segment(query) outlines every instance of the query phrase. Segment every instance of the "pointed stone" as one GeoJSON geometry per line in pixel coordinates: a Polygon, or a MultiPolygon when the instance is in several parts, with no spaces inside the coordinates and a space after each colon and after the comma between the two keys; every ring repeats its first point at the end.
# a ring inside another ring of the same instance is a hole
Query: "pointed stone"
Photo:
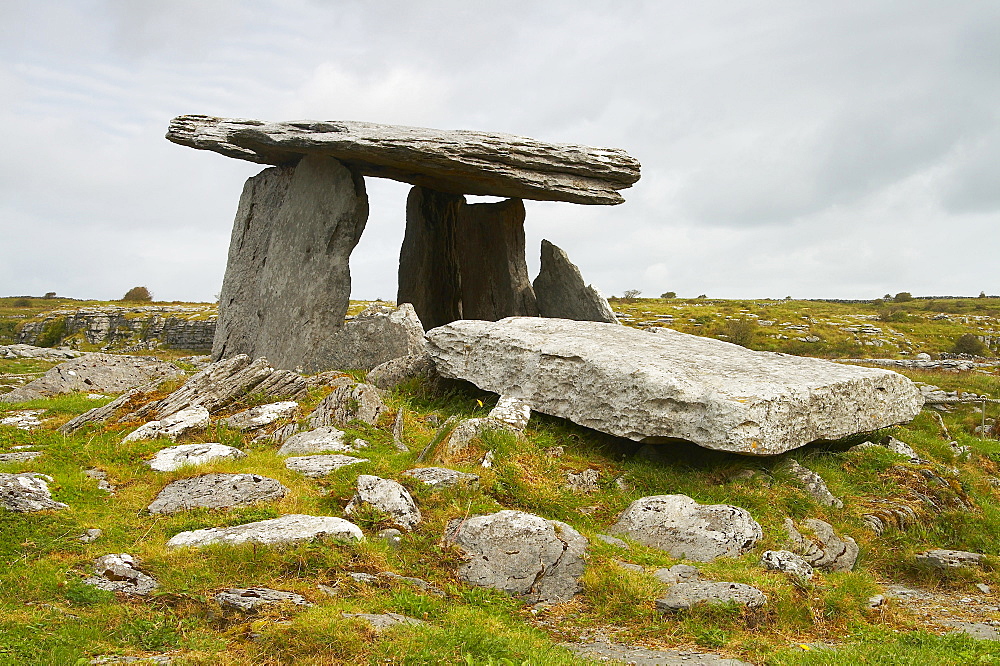
{"type": "Polygon", "coordinates": [[[595,287],[586,284],[578,267],[571,262],[566,252],[543,238],[541,245],[541,258],[540,271],[533,284],[536,302],[539,316],[584,321],[593,321],[609,323],[619,323],[607,300],[595,287]]]}

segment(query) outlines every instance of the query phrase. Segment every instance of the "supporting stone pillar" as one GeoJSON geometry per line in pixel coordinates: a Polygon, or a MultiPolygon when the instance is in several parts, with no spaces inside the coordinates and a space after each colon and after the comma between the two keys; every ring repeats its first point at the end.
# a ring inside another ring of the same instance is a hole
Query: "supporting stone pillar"
{"type": "Polygon", "coordinates": [[[462,311],[464,319],[477,319],[494,321],[511,316],[537,316],[538,312],[525,260],[525,236],[524,231],[525,209],[522,199],[508,199],[498,203],[467,204],[460,209],[457,241],[461,280],[462,311]]]}
{"type": "Polygon", "coordinates": [[[465,205],[464,196],[439,192],[419,186],[411,188],[407,201],[405,234],[400,254],[397,303],[411,303],[426,330],[463,318],[461,295],[461,278],[456,239],[460,209],[465,205]]]}
{"type": "Polygon", "coordinates": [[[285,369],[303,368],[306,372],[329,368],[329,362],[322,357],[323,341],[343,325],[349,302],[351,284],[349,258],[367,222],[368,204],[363,178],[332,157],[306,156],[294,167],[272,167],[247,180],[234,224],[225,279],[220,297],[218,322],[212,355],[215,360],[243,353],[252,357],[265,355],[274,367],[285,369]]]}

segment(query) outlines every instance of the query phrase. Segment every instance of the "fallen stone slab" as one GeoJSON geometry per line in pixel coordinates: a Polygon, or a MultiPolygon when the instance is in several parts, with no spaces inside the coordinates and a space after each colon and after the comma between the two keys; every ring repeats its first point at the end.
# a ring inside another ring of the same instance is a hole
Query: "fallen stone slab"
{"type": "Polygon", "coordinates": [[[591,204],[618,204],[624,200],[618,192],[639,180],[639,163],[622,150],[567,144],[547,143],[513,135],[461,130],[448,131],[349,121],[311,121],[277,122],[189,115],[172,119],[166,139],[179,144],[257,163],[280,165],[295,163],[304,155],[334,157],[364,175],[383,177],[454,194],[474,194],[591,204]]]}
{"type": "Polygon", "coordinates": [[[289,489],[276,480],[255,474],[207,474],[201,476],[177,480],[163,488],[147,509],[150,513],[167,514],[200,507],[213,509],[252,504],[280,499],[288,493],[289,489]]]}
{"type": "Polygon", "coordinates": [[[369,306],[321,341],[319,356],[323,358],[325,366],[340,369],[351,369],[370,370],[394,359],[422,353],[424,349],[423,327],[411,304],[403,303],[397,308],[376,304],[369,306]]]}
{"type": "Polygon", "coordinates": [[[175,441],[179,437],[191,431],[207,428],[210,424],[210,415],[207,409],[198,404],[165,417],[161,420],[150,421],[141,426],[124,438],[122,443],[140,440],[166,438],[175,441]]]}
{"type": "Polygon", "coordinates": [[[365,622],[378,632],[399,624],[418,625],[423,625],[427,624],[425,621],[395,613],[370,614],[366,613],[351,613],[345,612],[341,615],[347,619],[358,619],[365,622]]]}
{"type": "Polygon", "coordinates": [[[281,419],[293,418],[298,413],[298,403],[291,401],[281,401],[251,408],[237,413],[230,417],[220,420],[225,426],[243,431],[255,430],[271,424],[281,419]]]}
{"type": "Polygon", "coordinates": [[[803,580],[810,580],[813,576],[813,567],[803,558],[797,554],[786,550],[779,550],[777,551],[769,550],[762,553],[761,564],[766,569],[784,572],[803,580]]]}
{"type": "Polygon", "coordinates": [[[440,488],[451,487],[462,484],[476,485],[479,481],[478,475],[456,471],[451,469],[438,467],[428,467],[406,470],[402,474],[434,488],[440,488]]]}
{"type": "Polygon", "coordinates": [[[388,409],[375,387],[362,383],[337,388],[319,403],[316,408],[308,417],[310,426],[314,428],[333,425],[345,425],[352,421],[357,420],[375,426],[380,415],[388,409]]]}
{"type": "Polygon", "coordinates": [[[409,530],[413,529],[422,519],[420,511],[409,492],[398,482],[372,475],[360,475],[356,480],[357,491],[345,508],[344,513],[349,516],[357,512],[364,506],[369,506],[387,514],[397,526],[409,530]]]}
{"type": "Polygon", "coordinates": [[[794,551],[801,555],[812,567],[829,571],[852,571],[860,550],[852,537],[837,535],[831,525],[818,519],[805,519],[801,524],[812,535],[804,535],[796,528],[791,518],[786,518],[784,524],[794,551]]]}
{"type": "Polygon", "coordinates": [[[669,588],[665,597],[656,601],[656,608],[662,612],[685,610],[699,604],[714,604],[733,603],[750,608],[759,608],[767,603],[767,598],[761,591],[751,586],[739,583],[727,582],[698,581],[677,583],[669,588]]]}
{"type": "Polygon", "coordinates": [[[245,543],[254,543],[266,546],[273,546],[321,538],[327,538],[343,541],[357,541],[363,539],[363,534],[359,527],[344,519],[335,517],[290,514],[278,518],[222,528],[210,528],[181,532],[170,539],[166,544],[167,548],[200,547],[212,544],[224,544],[235,545],[245,543]]]}
{"type": "Polygon", "coordinates": [[[96,575],[84,579],[83,583],[103,590],[137,596],[143,596],[147,595],[160,586],[158,582],[150,575],[140,570],[137,560],[132,556],[126,553],[104,555],[96,559],[94,563],[94,570],[96,575]]]}
{"type": "Polygon", "coordinates": [[[752,351],[734,344],[664,329],[656,333],[610,324],[555,319],[514,317],[495,322],[460,320],[427,332],[428,349],[442,377],[468,380],[484,390],[520,397],[538,411],[607,433],[639,441],[658,442],[685,439],[705,447],[754,455],[773,455],[819,440],[829,440],[909,421],[919,412],[923,398],[910,380],[892,371],[837,364],[818,359],[752,351]]]}
{"type": "Polygon", "coordinates": [[[343,467],[363,462],[368,462],[368,459],[336,454],[316,455],[289,457],[285,462],[286,468],[311,478],[319,478],[327,475],[343,467]]]}
{"type": "Polygon", "coordinates": [[[701,505],[686,495],[661,495],[641,498],[633,502],[620,516],[618,520],[608,531],[613,534],[624,535],[641,544],[663,550],[675,557],[707,562],[723,556],[735,557],[751,550],[762,537],[762,528],[743,508],[727,505],[701,505]]]}
{"type": "Polygon", "coordinates": [[[963,567],[977,567],[981,565],[984,555],[979,553],[942,549],[932,549],[916,555],[914,560],[919,564],[936,569],[953,569],[963,567]]]}
{"type": "Polygon", "coordinates": [[[214,600],[223,609],[249,614],[266,607],[281,604],[287,604],[303,607],[314,606],[306,598],[298,594],[264,587],[252,587],[250,588],[229,588],[221,591],[214,596],[214,600]]]}
{"type": "Polygon", "coordinates": [[[345,433],[331,426],[321,426],[311,430],[297,433],[288,438],[277,451],[277,455],[281,456],[314,454],[329,451],[355,451],[355,445],[344,441],[345,433]]]}
{"type": "Polygon", "coordinates": [[[419,352],[390,360],[371,369],[366,376],[366,382],[380,389],[389,390],[408,380],[419,378],[429,381],[436,381],[438,377],[434,363],[430,356],[423,349],[423,343],[419,352]]]}
{"type": "Polygon", "coordinates": [[[47,484],[53,481],[52,477],[37,473],[24,472],[16,474],[0,473],[0,505],[11,511],[21,513],[35,512],[52,509],[64,509],[69,505],[53,500],[47,484]]]}
{"type": "Polygon", "coordinates": [[[567,524],[520,511],[505,510],[492,514],[450,521],[445,532],[445,542],[457,545],[466,552],[467,561],[458,568],[459,578],[473,585],[498,589],[522,598],[529,603],[569,601],[582,588],[579,579],[584,574],[587,540],[567,524]]]}
{"type": "Polygon", "coordinates": [[[539,316],[582,321],[593,321],[615,324],[619,323],[608,301],[597,288],[586,284],[578,267],[571,262],[566,252],[543,238],[541,246],[540,272],[533,282],[539,316]]]}
{"type": "Polygon", "coordinates": [[[91,353],[53,367],[40,378],[1,396],[0,402],[15,403],[56,395],[78,392],[95,392],[120,393],[151,382],[160,382],[183,376],[183,371],[173,364],[148,357],[91,353]]]}
{"type": "Polygon", "coordinates": [[[237,459],[247,456],[244,452],[237,448],[217,443],[197,443],[168,447],[157,452],[152,459],[145,463],[154,470],[165,472],[174,471],[186,465],[198,465],[219,459],[237,459]]]}
{"type": "Polygon", "coordinates": [[[615,643],[594,641],[587,643],[566,643],[560,644],[579,656],[589,660],[605,662],[607,661],[620,662],[633,666],[753,666],[747,662],[693,650],[662,650],[615,643]]]}

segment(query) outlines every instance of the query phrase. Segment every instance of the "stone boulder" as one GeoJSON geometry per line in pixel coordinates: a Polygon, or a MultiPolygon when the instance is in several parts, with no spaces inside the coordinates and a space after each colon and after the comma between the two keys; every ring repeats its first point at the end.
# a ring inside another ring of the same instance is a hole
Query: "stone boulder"
{"type": "Polygon", "coordinates": [[[237,430],[246,431],[254,430],[271,424],[281,419],[293,418],[298,412],[298,404],[293,401],[280,401],[282,402],[271,403],[244,410],[220,421],[226,426],[237,430]]]}
{"type": "Polygon", "coordinates": [[[439,379],[433,360],[422,348],[420,352],[393,359],[377,366],[368,372],[366,376],[366,382],[380,389],[389,390],[410,379],[421,378],[431,382],[439,379]]]}
{"type": "Polygon", "coordinates": [[[195,443],[168,447],[160,450],[146,464],[155,471],[167,472],[176,470],[187,465],[195,466],[219,459],[236,459],[246,457],[245,453],[239,449],[218,443],[195,443]]]}
{"type": "Polygon", "coordinates": [[[161,382],[183,376],[183,371],[175,365],[150,357],[145,357],[92,353],[53,367],[40,378],[0,396],[0,402],[17,403],[55,395],[77,392],[121,393],[133,388],[153,382],[161,382]]]}
{"type": "Polygon", "coordinates": [[[806,519],[801,523],[811,535],[801,533],[790,518],[786,518],[784,524],[794,551],[801,555],[805,561],[815,568],[830,571],[852,571],[859,554],[859,549],[854,539],[846,536],[838,536],[831,525],[818,519],[806,519]]]}
{"type": "Polygon", "coordinates": [[[160,586],[158,582],[150,575],[140,570],[137,560],[127,553],[105,555],[96,559],[94,565],[95,575],[84,579],[84,583],[106,591],[119,592],[135,596],[143,596],[147,595],[160,586]]]}
{"type": "Polygon", "coordinates": [[[568,524],[513,510],[504,510],[493,514],[451,521],[446,528],[445,541],[456,545],[466,552],[467,561],[459,567],[458,574],[461,579],[473,585],[498,589],[522,598],[529,603],[569,601],[581,588],[579,581],[584,572],[587,540],[568,524]]]}
{"type": "Polygon", "coordinates": [[[53,500],[47,484],[53,481],[52,477],[37,473],[24,472],[16,474],[0,473],[0,505],[10,511],[21,513],[35,512],[51,509],[61,509],[68,508],[66,504],[53,500]]]}
{"type": "Polygon", "coordinates": [[[767,598],[759,589],[741,583],[725,582],[699,581],[678,583],[670,587],[665,597],[656,601],[656,608],[662,612],[685,610],[699,604],[716,604],[733,603],[753,609],[763,606],[767,603],[767,598]]]}
{"type": "Polygon", "coordinates": [[[344,441],[345,433],[331,426],[321,426],[311,430],[297,433],[288,438],[277,451],[277,455],[281,456],[314,454],[329,451],[352,451],[356,449],[355,445],[344,441]]]}
{"type": "Polygon", "coordinates": [[[609,529],[610,533],[626,536],[641,544],[663,550],[675,557],[707,562],[723,556],[738,556],[752,549],[762,536],[762,528],[744,509],[727,505],[701,505],[685,495],[663,495],[645,497],[635,501],[621,514],[617,522],[609,529]]]}
{"type": "Polygon", "coordinates": [[[921,395],[910,380],[889,370],[842,365],[818,359],[752,351],[734,344],[668,330],[652,333],[618,325],[557,319],[514,317],[495,322],[461,320],[427,332],[428,348],[442,377],[468,380],[482,389],[523,399],[536,411],[563,418],[600,431],[638,441],[668,442],[679,437],[709,448],[755,455],[775,455],[817,440],[834,439],[911,420],[922,407],[921,395]]]}
{"type": "Polygon", "coordinates": [[[413,529],[422,519],[420,511],[409,492],[399,482],[370,475],[360,475],[357,479],[357,491],[345,508],[345,514],[349,516],[355,513],[366,505],[385,513],[391,518],[396,525],[408,530],[413,529]]]}
{"type": "Polygon", "coordinates": [[[286,468],[311,478],[320,478],[346,466],[363,462],[368,462],[368,459],[336,454],[330,455],[316,455],[289,457],[285,462],[286,468]]]}
{"type": "Polygon", "coordinates": [[[132,441],[165,438],[175,441],[179,437],[191,431],[206,428],[210,425],[210,415],[207,409],[199,405],[179,411],[160,420],[150,421],[138,428],[123,439],[123,443],[132,441]]]}
{"type": "Polygon", "coordinates": [[[403,475],[417,480],[424,484],[433,488],[440,488],[451,487],[462,484],[476,485],[479,481],[478,475],[456,471],[451,469],[438,467],[427,467],[407,470],[403,472],[403,475]]]}
{"type": "Polygon", "coordinates": [[[352,421],[357,420],[376,426],[378,418],[387,408],[379,394],[378,389],[368,384],[358,383],[337,388],[319,403],[315,409],[309,416],[310,426],[314,428],[333,425],[345,425],[352,421]]]}
{"type": "Polygon", "coordinates": [[[586,284],[578,267],[571,262],[566,252],[543,238],[541,245],[540,271],[533,284],[539,316],[582,321],[595,321],[615,324],[619,323],[607,300],[597,288],[586,284]]]}
{"type": "Polygon", "coordinates": [[[763,553],[760,563],[766,569],[784,572],[802,580],[810,580],[813,576],[813,567],[800,556],[790,551],[784,550],[775,551],[769,550],[763,553]]]}
{"type": "Polygon", "coordinates": [[[216,603],[223,609],[247,614],[256,612],[263,608],[280,604],[286,604],[303,607],[308,607],[314,605],[299,594],[262,587],[252,587],[250,588],[229,588],[221,591],[214,596],[216,603]]]}
{"type": "Polygon", "coordinates": [[[245,505],[276,500],[285,496],[290,490],[276,480],[255,474],[221,474],[204,475],[175,481],[163,488],[147,509],[150,513],[167,514],[200,507],[214,509],[245,505]]]}
{"type": "Polygon", "coordinates": [[[278,518],[222,528],[208,528],[178,533],[167,542],[167,548],[194,547],[201,547],[212,544],[222,544],[235,545],[245,543],[254,543],[265,546],[273,546],[322,538],[345,541],[355,541],[363,539],[363,534],[357,526],[343,518],[294,514],[290,514],[278,518]]]}
{"type": "Polygon", "coordinates": [[[327,339],[322,341],[322,350],[318,353],[324,360],[324,366],[333,368],[369,370],[394,359],[422,353],[424,349],[423,327],[412,305],[404,303],[397,308],[377,304],[369,306],[354,318],[344,322],[341,328],[331,332],[327,339]]]}

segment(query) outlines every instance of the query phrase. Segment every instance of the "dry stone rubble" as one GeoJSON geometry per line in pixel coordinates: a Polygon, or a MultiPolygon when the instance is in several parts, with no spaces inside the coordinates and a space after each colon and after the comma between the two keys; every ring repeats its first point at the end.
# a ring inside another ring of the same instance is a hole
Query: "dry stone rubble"
{"type": "Polygon", "coordinates": [[[84,583],[107,591],[123,593],[136,596],[146,596],[159,587],[159,583],[151,576],[140,569],[137,559],[126,553],[104,555],[96,559],[94,563],[94,575],[83,580],[84,583]]]}

